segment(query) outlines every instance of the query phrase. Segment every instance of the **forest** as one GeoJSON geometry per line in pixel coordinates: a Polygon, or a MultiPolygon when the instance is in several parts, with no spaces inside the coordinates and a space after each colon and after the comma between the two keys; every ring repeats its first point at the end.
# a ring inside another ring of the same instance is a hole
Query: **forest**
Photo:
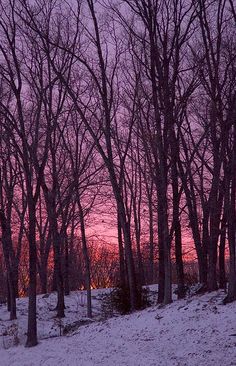
{"type": "Polygon", "coordinates": [[[166,305],[172,302],[172,285],[176,283],[179,300],[185,296],[189,279],[188,266],[195,267],[195,280],[201,284],[200,291],[211,292],[219,288],[225,290],[224,304],[236,301],[236,6],[232,0],[0,0],[0,297],[6,298],[10,319],[17,319],[17,297],[28,296],[28,325],[26,346],[31,347],[37,345],[37,294],[57,291],[57,318],[65,317],[65,298],[72,290],[83,289],[87,290],[87,316],[92,318],[91,289],[98,287],[118,287],[128,293],[130,312],[140,309],[141,289],[143,285],[158,283],[158,303],[166,305]]]}

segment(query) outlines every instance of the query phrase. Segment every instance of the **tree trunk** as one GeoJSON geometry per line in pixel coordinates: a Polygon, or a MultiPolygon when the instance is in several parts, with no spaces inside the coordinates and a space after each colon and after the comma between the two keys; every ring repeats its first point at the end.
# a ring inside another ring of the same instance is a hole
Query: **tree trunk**
{"type": "MultiPolygon", "coordinates": [[[[205,245],[201,241],[201,237],[198,222],[197,205],[194,191],[192,178],[190,168],[189,166],[189,171],[185,172],[184,171],[182,163],[179,158],[178,163],[179,171],[185,194],[188,210],[189,216],[189,220],[192,233],[197,255],[199,274],[199,282],[207,289],[207,253],[205,245]],[[190,183],[188,183],[187,176],[189,177],[190,183]]],[[[184,150],[186,151],[186,146],[184,150]]]]}
{"type": "Polygon", "coordinates": [[[124,251],[122,237],[122,230],[118,214],[117,216],[117,222],[118,238],[119,256],[119,260],[120,278],[120,282],[119,284],[122,289],[126,288],[126,281],[125,264],[124,251]]]}
{"type": "Polygon", "coordinates": [[[69,278],[69,250],[68,239],[66,236],[65,243],[65,267],[64,276],[65,290],[65,294],[67,297],[70,293],[69,278]]]}
{"type": "Polygon", "coordinates": [[[57,312],[57,317],[61,318],[65,317],[64,308],[65,310],[64,295],[64,288],[62,272],[61,263],[61,258],[62,254],[61,249],[61,238],[59,233],[58,232],[56,226],[52,231],[53,241],[54,261],[56,279],[57,287],[57,308],[56,306],[57,312]]]}
{"type": "MultiPolygon", "coordinates": [[[[118,185],[115,173],[113,166],[109,164],[108,168],[110,176],[112,186],[117,205],[117,214],[119,218],[120,225],[123,233],[124,244],[126,264],[127,268],[128,281],[130,297],[130,303],[131,311],[135,310],[139,308],[140,301],[137,286],[133,256],[132,245],[130,233],[130,227],[129,223],[126,219],[126,215],[125,208],[122,196],[119,185],[118,185]]],[[[112,157],[110,157],[110,161],[112,161],[112,157]]],[[[111,152],[111,146],[110,149],[111,152]]]]}
{"type": "Polygon", "coordinates": [[[236,300],[236,242],[236,209],[235,204],[236,206],[236,127],[234,124],[233,131],[233,149],[231,165],[231,185],[230,200],[228,214],[228,234],[229,248],[230,256],[229,260],[230,260],[229,283],[227,299],[227,302],[230,302],[236,300]]]}
{"type": "Polygon", "coordinates": [[[77,193],[77,202],[79,210],[80,224],[82,242],[82,246],[83,254],[85,262],[86,276],[86,281],[87,301],[87,314],[88,318],[92,318],[92,307],[91,286],[91,279],[90,264],[90,260],[87,245],[86,235],[85,228],[84,215],[82,207],[80,200],[79,193],[77,193]]]}
{"type": "Polygon", "coordinates": [[[131,239],[130,234],[130,228],[128,223],[126,220],[125,210],[123,205],[121,201],[119,201],[118,204],[118,214],[120,218],[121,225],[123,233],[124,240],[125,246],[125,254],[128,276],[128,280],[130,296],[130,301],[131,311],[135,310],[139,308],[140,300],[138,294],[135,272],[135,270],[133,256],[131,239]]]}
{"type": "Polygon", "coordinates": [[[36,303],[36,271],[37,261],[36,238],[36,222],[35,205],[32,197],[27,199],[30,201],[28,202],[29,220],[29,232],[28,236],[29,244],[29,296],[28,319],[28,325],[27,336],[26,347],[31,347],[37,345],[38,341],[37,340],[37,326],[36,303]]]}
{"type": "Polygon", "coordinates": [[[143,263],[141,250],[140,239],[140,218],[137,216],[140,215],[140,212],[137,212],[136,201],[137,200],[133,199],[133,204],[134,222],[135,229],[136,245],[137,250],[138,266],[138,280],[139,286],[140,286],[144,285],[145,281],[144,271],[143,267],[143,263]]]}
{"type": "Polygon", "coordinates": [[[39,274],[41,289],[41,293],[43,294],[47,293],[47,263],[41,263],[41,265],[39,269],[39,274]]]}
{"type": "Polygon", "coordinates": [[[175,248],[176,268],[177,277],[178,295],[178,299],[184,298],[185,294],[184,272],[183,260],[182,253],[182,246],[181,229],[181,225],[179,219],[174,223],[175,229],[174,228],[175,234],[175,248]]]}
{"type": "Polygon", "coordinates": [[[182,252],[182,240],[180,218],[180,214],[179,210],[180,200],[179,184],[177,164],[179,153],[178,142],[175,135],[174,126],[172,126],[171,133],[171,166],[172,188],[173,224],[175,247],[176,271],[177,276],[178,296],[179,300],[185,296],[184,271],[182,252]]]}
{"type": "MultiPolygon", "coordinates": [[[[153,205],[152,198],[149,193],[148,196],[148,200],[149,218],[149,273],[148,277],[149,279],[149,283],[152,284],[154,283],[154,231],[153,224],[154,226],[153,211],[153,205]]],[[[151,192],[153,192],[153,190],[151,187],[151,192]]]]}
{"type": "Polygon", "coordinates": [[[5,215],[3,211],[0,211],[0,220],[2,232],[2,242],[4,258],[7,272],[8,297],[8,311],[10,311],[10,320],[16,319],[16,300],[15,291],[14,268],[11,262],[10,257],[10,246],[12,246],[11,235],[11,231],[10,226],[6,219],[5,215]]]}
{"type": "Polygon", "coordinates": [[[225,264],[225,255],[226,235],[226,221],[227,223],[226,215],[226,211],[224,207],[224,213],[222,218],[221,227],[220,239],[219,252],[219,288],[224,289],[226,289],[226,283],[225,264]]]}
{"type": "Polygon", "coordinates": [[[158,272],[158,303],[163,303],[164,301],[164,297],[165,279],[165,272],[164,255],[163,244],[159,237],[158,242],[159,253],[158,272]]]}
{"type": "MultiPolygon", "coordinates": [[[[165,189],[162,186],[162,182],[159,183],[158,190],[158,223],[160,220],[162,224],[158,226],[159,230],[158,234],[162,242],[161,244],[162,246],[164,261],[164,298],[163,300],[164,304],[168,304],[172,302],[172,276],[170,248],[170,242],[168,226],[167,208],[166,193],[165,189]]],[[[160,258],[160,252],[159,255],[160,258]]],[[[159,265],[160,267],[160,262],[159,265]]]]}
{"type": "MultiPolygon", "coordinates": [[[[54,266],[53,281],[52,286],[53,284],[53,291],[56,283],[57,297],[57,304],[56,308],[57,312],[57,317],[61,318],[65,317],[64,308],[65,310],[64,295],[64,286],[62,270],[62,257],[63,253],[62,248],[62,239],[61,235],[58,230],[58,226],[56,209],[55,192],[55,187],[53,191],[48,190],[44,183],[43,186],[48,215],[49,222],[49,226],[50,234],[52,239],[54,258],[54,266]]],[[[54,180],[55,182],[55,175],[54,180]]]]}

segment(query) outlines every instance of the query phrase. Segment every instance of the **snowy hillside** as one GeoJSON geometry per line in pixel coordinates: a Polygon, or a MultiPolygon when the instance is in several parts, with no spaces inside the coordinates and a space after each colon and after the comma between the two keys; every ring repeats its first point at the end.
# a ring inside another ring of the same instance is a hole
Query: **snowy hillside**
{"type": "MultiPolygon", "coordinates": [[[[185,300],[177,301],[165,307],[155,306],[133,314],[99,321],[99,291],[94,291],[95,318],[93,323],[81,326],[74,333],[49,339],[41,339],[49,336],[58,335],[58,325],[53,317],[53,311],[49,319],[45,308],[51,306],[55,300],[54,295],[50,295],[49,298],[38,297],[39,309],[39,333],[41,340],[38,346],[30,349],[20,345],[6,349],[7,336],[1,336],[0,361],[0,366],[70,366],[206,366],[227,366],[236,365],[236,303],[222,305],[223,292],[217,292],[189,298],[185,300]]],[[[66,319],[63,319],[64,324],[73,322],[85,316],[86,311],[83,298],[77,293],[73,293],[67,301],[66,319]]],[[[26,299],[20,299],[18,305],[20,309],[19,324],[19,334],[25,323],[24,319],[26,312],[26,299]]],[[[10,322],[5,320],[7,315],[2,305],[0,309],[0,333],[10,326],[10,322]]],[[[19,335],[20,343],[24,340],[19,335]]]]}

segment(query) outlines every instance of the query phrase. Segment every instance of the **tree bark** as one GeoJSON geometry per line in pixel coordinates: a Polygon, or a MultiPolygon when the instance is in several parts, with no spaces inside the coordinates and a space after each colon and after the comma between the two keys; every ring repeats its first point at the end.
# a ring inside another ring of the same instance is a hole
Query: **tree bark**
{"type": "Polygon", "coordinates": [[[86,281],[87,301],[87,314],[88,318],[92,318],[92,306],[91,285],[91,277],[90,264],[90,260],[87,245],[86,233],[85,229],[84,214],[79,195],[79,192],[77,192],[77,202],[79,210],[80,224],[81,233],[82,245],[83,254],[85,262],[86,276],[86,281]]]}
{"type": "Polygon", "coordinates": [[[0,220],[2,232],[2,243],[5,262],[7,272],[8,292],[8,309],[10,312],[10,320],[16,319],[16,302],[15,285],[14,272],[14,268],[11,262],[10,255],[10,246],[12,246],[11,235],[11,230],[9,225],[7,222],[5,215],[3,211],[0,211],[0,220]]]}
{"type": "Polygon", "coordinates": [[[36,238],[36,209],[33,197],[28,197],[28,203],[29,225],[29,232],[28,236],[29,244],[29,296],[28,319],[28,323],[27,336],[26,347],[31,347],[37,345],[38,342],[37,337],[37,326],[36,303],[36,271],[37,261],[36,238]]]}

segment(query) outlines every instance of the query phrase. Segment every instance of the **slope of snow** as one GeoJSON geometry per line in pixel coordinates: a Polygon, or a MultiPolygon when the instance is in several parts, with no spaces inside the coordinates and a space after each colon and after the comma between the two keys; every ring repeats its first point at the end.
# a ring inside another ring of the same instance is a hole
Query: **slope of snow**
{"type": "MultiPolygon", "coordinates": [[[[161,308],[157,306],[129,315],[93,323],[79,328],[73,335],[41,340],[38,346],[30,349],[25,348],[21,345],[7,349],[0,349],[0,366],[7,366],[89,366],[214,366],[236,366],[236,303],[221,305],[224,294],[220,291],[200,296],[195,296],[186,300],[176,301],[170,305],[161,308]]],[[[73,296],[77,296],[74,292],[73,296]]]]}
{"type": "MultiPolygon", "coordinates": [[[[55,309],[57,301],[57,296],[55,292],[45,296],[41,295],[37,295],[37,318],[38,336],[39,340],[59,336],[65,326],[69,324],[72,324],[81,320],[86,320],[86,291],[78,291],[76,292],[71,292],[70,296],[65,296],[65,303],[66,307],[65,312],[66,317],[60,321],[56,317],[56,313],[55,309]]],[[[0,305],[0,349],[12,347],[14,331],[17,327],[17,337],[20,344],[25,344],[26,338],[27,326],[28,298],[19,298],[17,301],[17,315],[18,319],[14,321],[9,321],[9,313],[7,310],[5,305],[0,305]]],[[[108,290],[93,290],[92,296],[93,312],[94,320],[100,319],[101,309],[101,294],[108,290]]]]}

